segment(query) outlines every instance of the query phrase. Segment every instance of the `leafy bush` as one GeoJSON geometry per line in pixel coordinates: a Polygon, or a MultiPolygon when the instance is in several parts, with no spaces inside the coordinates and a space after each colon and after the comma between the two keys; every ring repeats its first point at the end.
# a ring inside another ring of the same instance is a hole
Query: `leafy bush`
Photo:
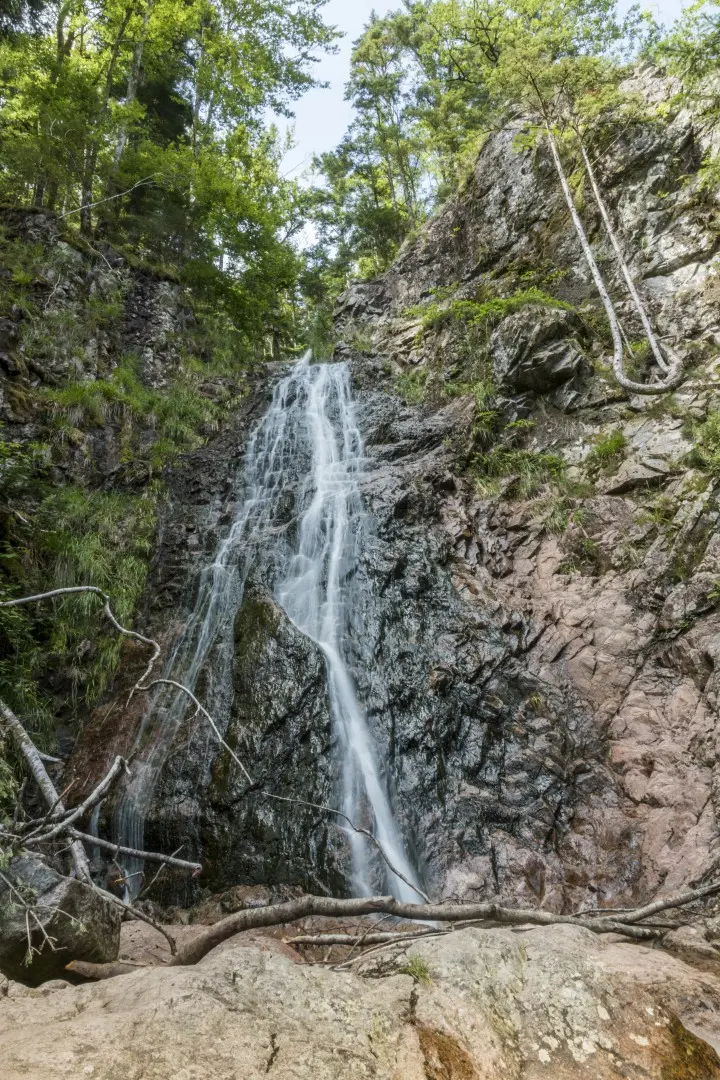
{"type": "Polygon", "coordinates": [[[694,433],[695,439],[695,445],[692,455],[692,463],[696,465],[714,477],[720,477],[720,411],[714,411],[708,414],[707,420],[696,428],[694,433]]]}
{"type": "Polygon", "coordinates": [[[534,286],[517,292],[509,297],[492,296],[474,300],[453,300],[448,303],[434,302],[428,306],[410,309],[410,313],[422,316],[422,333],[437,329],[454,322],[462,322],[470,326],[493,326],[511,314],[528,306],[539,306],[573,311],[572,305],[558,299],[534,286]]]}

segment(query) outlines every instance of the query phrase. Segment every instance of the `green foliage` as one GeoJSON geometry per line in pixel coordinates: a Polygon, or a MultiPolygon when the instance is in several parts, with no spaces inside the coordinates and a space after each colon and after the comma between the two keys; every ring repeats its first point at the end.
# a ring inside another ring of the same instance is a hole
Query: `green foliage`
{"type": "Polygon", "coordinates": [[[406,404],[421,404],[425,399],[425,390],[428,372],[424,369],[414,370],[399,375],[396,382],[396,390],[400,397],[404,400],[406,404]]]}
{"type": "MultiPolygon", "coordinates": [[[[279,333],[288,343],[302,331],[296,311],[302,262],[290,240],[302,223],[297,204],[305,197],[300,187],[280,174],[285,145],[267,118],[273,112],[287,115],[292,102],[315,83],[311,69],[319,51],[332,46],[335,35],[321,20],[325,0],[218,0],[145,0],[129,5],[103,0],[93,6],[72,0],[52,6],[35,28],[21,22],[15,33],[0,38],[0,121],[3,137],[0,200],[61,212],[68,228],[79,228],[88,242],[98,234],[124,248],[130,260],[165,266],[167,275],[191,285],[202,302],[228,313],[248,341],[279,333]]],[[[20,292],[32,284],[33,267],[17,265],[11,283],[20,292]]]]}
{"type": "Polygon", "coordinates": [[[563,535],[568,529],[581,527],[588,520],[588,512],[585,506],[577,498],[567,494],[563,489],[557,489],[545,498],[540,500],[536,506],[536,510],[546,532],[555,535],[563,535]]]}
{"type": "MultiPolygon", "coordinates": [[[[124,625],[131,623],[146,578],[155,530],[157,495],[152,490],[140,495],[84,490],[76,485],[41,493],[31,524],[5,544],[5,576],[0,593],[9,597],[82,584],[95,585],[112,595],[115,614],[124,625]]],[[[105,625],[97,598],[89,594],[55,600],[35,610],[26,608],[0,610],[0,632],[4,658],[0,663],[0,694],[26,716],[35,716],[38,728],[47,736],[48,704],[37,688],[37,678],[56,662],[68,661],[72,700],[76,701],[80,692],[91,705],[102,696],[115,671],[121,645],[118,634],[105,625]]]]}
{"type": "Polygon", "coordinates": [[[607,474],[615,470],[623,458],[628,444],[627,438],[621,429],[616,429],[598,437],[585,460],[585,468],[590,476],[596,476],[602,473],[607,474]]]}
{"type": "Polygon", "coordinates": [[[430,969],[427,962],[424,958],[417,956],[410,957],[406,966],[401,969],[402,973],[411,976],[415,981],[424,985],[429,985],[432,981],[430,969]]]}
{"type": "Polygon", "coordinates": [[[231,396],[219,402],[217,389],[212,397],[202,394],[199,388],[209,369],[197,361],[186,362],[168,387],[156,389],[144,385],[139,373],[139,362],[135,356],[128,354],[107,379],[72,383],[64,387],[45,391],[45,396],[51,405],[55,429],[61,439],[71,438],[74,431],[80,439],[88,429],[112,423],[119,425],[126,434],[121,456],[124,463],[145,461],[156,472],[180,453],[198,447],[211,432],[217,429],[220,418],[236,400],[231,396]],[[143,427],[151,431],[151,439],[143,438],[143,427]]]}
{"type": "Polygon", "coordinates": [[[694,433],[695,439],[695,446],[691,455],[693,464],[702,469],[711,476],[716,478],[720,477],[720,411],[713,411],[708,416],[705,422],[697,426],[694,433]]]}
{"type": "Polygon", "coordinates": [[[486,482],[501,479],[507,481],[506,494],[522,499],[532,496],[548,483],[563,481],[567,465],[559,455],[546,452],[502,446],[497,446],[487,452],[475,456],[472,461],[470,471],[475,478],[481,495],[492,492],[493,485],[486,482]]]}
{"type": "Polygon", "coordinates": [[[507,297],[492,296],[481,300],[454,300],[447,304],[437,301],[426,307],[411,308],[408,313],[422,315],[422,330],[426,332],[434,330],[453,322],[462,322],[472,327],[483,326],[494,326],[509,315],[528,306],[538,306],[568,310],[573,310],[571,305],[552,296],[537,287],[530,287],[507,297]]]}

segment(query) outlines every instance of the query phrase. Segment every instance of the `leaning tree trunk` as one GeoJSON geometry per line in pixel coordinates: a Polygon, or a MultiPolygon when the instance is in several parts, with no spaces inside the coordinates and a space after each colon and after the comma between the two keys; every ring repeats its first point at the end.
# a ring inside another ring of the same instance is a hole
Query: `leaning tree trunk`
{"type": "Polygon", "coordinates": [[[599,189],[590,159],[579,132],[576,131],[585,167],[597,205],[626,282],[657,364],[663,372],[668,373],[680,364],[679,357],[665,345],[666,350],[671,357],[672,363],[668,364],[651,325],[644,305],[639,295],[615,232],[605,202],[599,189]]]}
{"type": "MultiPolygon", "coordinates": [[[[40,754],[20,721],[4,702],[0,700],[0,726],[9,732],[22,754],[48,807],[50,812],[65,813],[65,807],[48,773],[40,754]]],[[[69,843],[78,878],[88,883],[92,881],[86,853],[81,841],[74,839],[69,843]]]]}
{"type": "Polygon", "coordinates": [[[614,347],[613,368],[615,378],[621,386],[631,392],[641,394],[659,394],[664,393],[676,387],[683,378],[679,358],[669,371],[663,381],[655,384],[639,383],[627,377],[623,368],[623,344],[621,327],[611,299],[594,256],[583,225],[575,205],[569,185],[560,157],[557,144],[549,124],[546,120],[546,131],[555,166],[563,192],[577,235],[610,324],[614,347]]]}

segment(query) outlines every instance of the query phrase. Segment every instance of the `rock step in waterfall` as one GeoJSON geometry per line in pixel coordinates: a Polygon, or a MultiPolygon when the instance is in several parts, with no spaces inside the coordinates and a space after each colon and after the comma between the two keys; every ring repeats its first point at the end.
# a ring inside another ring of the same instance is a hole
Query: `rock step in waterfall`
{"type": "MultiPolygon", "coordinates": [[[[251,572],[260,574],[291,621],[322,650],[326,663],[328,693],[339,752],[340,810],[356,825],[373,831],[389,862],[403,877],[392,874],[366,836],[347,828],[351,859],[351,884],[355,895],[371,894],[381,866],[389,890],[400,900],[417,902],[419,894],[407,883],[417,881],[395,821],[374,742],[354,684],[347,653],[348,617],[356,600],[354,580],[366,522],[359,486],[365,452],[351,391],[349,369],[346,363],[313,364],[308,352],[275,387],[269,410],[251,435],[237,483],[238,510],[230,530],[217,549],[213,562],[202,570],[194,611],[175,643],[165,667],[168,675],[194,690],[202,671],[206,676],[205,704],[219,721],[228,715],[232,699],[233,621],[242,603],[244,586],[251,572]]],[[[161,770],[188,708],[185,695],[161,692],[148,709],[137,738],[138,764],[116,812],[114,826],[117,838],[142,850],[144,822],[161,770]]]]}

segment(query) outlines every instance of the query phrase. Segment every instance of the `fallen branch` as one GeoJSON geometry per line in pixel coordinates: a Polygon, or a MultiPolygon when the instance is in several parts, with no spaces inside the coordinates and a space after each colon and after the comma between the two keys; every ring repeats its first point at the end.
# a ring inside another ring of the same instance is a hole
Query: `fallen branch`
{"type": "MultiPolygon", "coordinates": [[[[65,809],[35,745],[22,724],[9,707],[0,700],[0,725],[11,734],[24,757],[48,807],[58,809],[64,813],[65,809]]],[[[91,881],[90,869],[83,843],[74,839],[71,843],[70,848],[78,877],[87,883],[91,881]]]]}
{"type": "Polygon", "coordinates": [[[203,869],[202,864],[180,859],[173,855],[166,855],[155,852],[148,852],[117,844],[79,831],[72,826],[69,830],[71,836],[82,841],[113,853],[113,855],[121,854],[149,862],[161,863],[177,869],[190,871],[194,874],[199,874],[203,869]]]}
{"type": "Polygon", "coordinates": [[[684,890],[654,901],[624,916],[622,921],[631,925],[647,919],[660,912],[671,909],[686,906],[701,899],[720,893],[720,881],[716,881],[703,887],[692,890],[684,890]]]}
{"type": "Polygon", "coordinates": [[[106,775],[84,802],[70,812],[67,817],[58,822],[49,832],[39,834],[26,840],[26,844],[46,842],[67,831],[73,823],[83,817],[104,795],[122,770],[129,772],[127,761],[123,757],[117,756],[111,768],[106,775]]]}
{"type": "Polygon", "coordinates": [[[494,925],[529,925],[544,926],[557,924],[579,926],[597,933],[617,933],[640,941],[653,940],[660,936],[658,931],[610,919],[594,919],[560,915],[533,909],[511,909],[492,903],[457,905],[417,905],[401,903],[390,897],[347,899],[307,896],[295,900],[258,909],[244,909],[218,922],[181,949],[171,961],[172,965],[193,965],[215,947],[232,937],[247,930],[281,925],[310,917],[350,918],[381,913],[416,922],[451,923],[475,920],[494,925]]]}
{"type": "Polygon", "coordinates": [[[429,936],[437,935],[438,931],[431,929],[421,930],[415,929],[404,932],[400,931],[370,932],[358,935],[338,933],[332,934],[301,935],[283,939],[284,943],[293,946],[300,945],[322,947],[334,946],[355,947],[362,945],[390,944],[405,941],[410,941],[429,936]]]}

